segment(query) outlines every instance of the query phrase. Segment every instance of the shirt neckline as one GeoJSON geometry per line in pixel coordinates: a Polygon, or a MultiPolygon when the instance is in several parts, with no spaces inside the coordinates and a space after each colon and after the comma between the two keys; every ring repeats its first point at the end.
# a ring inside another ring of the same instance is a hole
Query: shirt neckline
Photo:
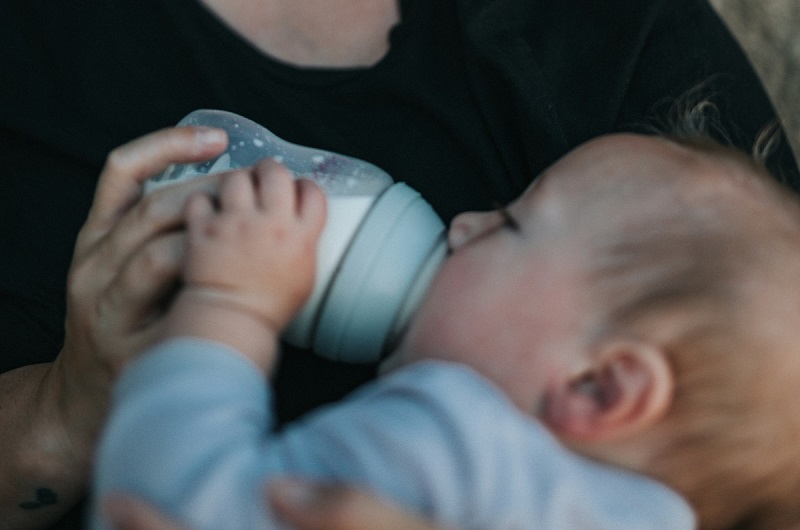
{"type": "Polygon", "coordinates": [[[320,86],[337,84],[359,78],[371,72],[382,69],[395,61],[397,56],[402,54],[402,49],[411,32],[419,12],[416,0],[399,0],[400,20],[389,32],[389,48],[384,56],[371,66],[335,67],[297,66],[273,57],[259,49],[220,18],[199,0],[189,0],[188,4],[193,4],[198,16],[206,31],[213,32],[213,38],[218,39],[225,52],[242,58],[246,64],[255,65],[263,74],[288,84],[311,86],[320,86]]]}

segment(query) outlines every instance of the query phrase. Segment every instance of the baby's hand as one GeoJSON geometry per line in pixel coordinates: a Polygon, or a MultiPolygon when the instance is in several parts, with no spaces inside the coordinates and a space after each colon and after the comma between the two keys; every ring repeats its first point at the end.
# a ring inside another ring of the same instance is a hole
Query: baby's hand
{"type": "MultiPolygon", "coordinates": [[[[188,246],[183,278],[185,285],[178,297],[175,310],[180,332],[205,336],[212,332],[204,324],[217,316],[225,319],[224,313],[244,313],[244,317],[254,317],[277,335],[282,331],[309,296],[314,283],[317,245],[326,217],[325,195],[313,182],[301,179],[296,181],[285,167],[270,160],[252,168],[231,173],[221,183],[216,201],[206,194],[193,195],[187,202],[185,214],[188,246]]],[[[228,337],[237,335],[235,331],[222,329],[220,337],[207,337],[227,342],[228,337]]]]}

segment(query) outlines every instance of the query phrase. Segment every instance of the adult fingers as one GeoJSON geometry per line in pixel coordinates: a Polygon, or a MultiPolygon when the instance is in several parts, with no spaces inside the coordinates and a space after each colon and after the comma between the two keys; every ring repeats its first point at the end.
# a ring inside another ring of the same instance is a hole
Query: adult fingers
{"type": "Polygon", "coordinates": [[[72,366],[87,384],[75,384],[71,389],[77,392],[90,392],[103,388],[116,378],[126,364],[157,340],[165,321],[160,317],[170,294],[177,284],[184,253],[184,235],[172,234],[149,243],[134,254],[129,262],[112,275],[94,263],[96,256],[72,271],[69,284],[70,304],[67,316],[64,355],[59,357],[66,366],[72,366]],[[92,272],[100,270],[105,275],[107,284],[98,285],[92,272]]]}
{"type": "Polygon", "coordinates": [[[201,127],[173,127],[146,135],[117,148],[110,153],[96,189],[94,201],[87,220],[87,225],[100,231],[107,229],[140,197],[141,184],[147,179],[167,168],[170,163],[184,163],[204,160],[220,153],[228,142],[224,131],[201,127]]]}
{"type": "Polygon", "coordinates": [[[111,495],[103,501],[103,511],[105,516],[115,530],[186,530],[186,528],[171,520],[161,514],[145,503],[124,495],[111,495]]]}
{"type": "Polygon", "coordinates": [[[268,486],[269,503],[278,516],[296,530],[445,530],[443,528],[432,524],[414,515],[409,514],[381,499],[349,486],[315,483],[291,479],[276,479],[268,486]]]}
{"type": "Polygon", "coordinates": [[[106,229],[99,240],[92,242],[87,239],[81,240],[76,248],[76,258],[88,252],[98,252],[107,271],[116,271],[138,249],[154,238],[166,232],[180,228],[184,221],[184,210],[187,198],[201,190],[207,191],[216,187],[223,175],[212,175],[193,179],[186,182],[161,188],[153,191],[144,197],[132,208],[123,214],[113,227],[106,229]]]}
{"type": "Polygon", "coordinates": [[[172,233],[152,241],[142,247],[124,264],[110,283],[105,293],[103,313],[115,321],[114,327],[124,333],[141,332],[147,331],[142,323],[147,323],[159,310],[168,294],[174,289],[179,278],[186,250],[186,236],[182,233],[172,233]]]}

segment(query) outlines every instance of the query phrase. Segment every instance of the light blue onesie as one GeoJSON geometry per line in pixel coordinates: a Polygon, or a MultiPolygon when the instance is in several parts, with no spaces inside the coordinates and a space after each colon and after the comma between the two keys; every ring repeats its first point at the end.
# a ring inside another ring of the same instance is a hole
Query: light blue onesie
{"type": "MultiPolygon", "coordinates": [[[[341,403],[327,406],[275,434],[270,403],[271,392],[261,372],[241,354],[215,343],[185,338],[164,343],[147,352],[126,371],[117,386],[111,419],[100,445],[95,481],[95,499],[109,492],[133,492],[194,529],[253,529],[282,528],[272,520],[265,503],[264,486],[274,476],[299,475],[362,485],[407,508],[459,529],[514,530],[539,529],[676,530],[693,529],[696,521],[687,503],[674,492],[651,479],[592,462],[565,449],[536,421],[517,410],[499,390],[469,368],[457,364],[429,361],[418,363],[376,380],[341,403]]],[[[92,528],[105,528],[94,506],[92,528]]]]}

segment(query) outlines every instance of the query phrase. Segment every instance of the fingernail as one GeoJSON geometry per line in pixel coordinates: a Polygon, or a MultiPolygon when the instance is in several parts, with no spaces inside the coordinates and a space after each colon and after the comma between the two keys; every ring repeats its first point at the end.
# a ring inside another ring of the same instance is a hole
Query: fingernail
{"type": "Polygon", "coordinates": [[[199,128],[196,133],[196,140],[198,144],[205,145],[217,144],[225,141],[227,136],[223,130],[210,128],[199,128]]]}

